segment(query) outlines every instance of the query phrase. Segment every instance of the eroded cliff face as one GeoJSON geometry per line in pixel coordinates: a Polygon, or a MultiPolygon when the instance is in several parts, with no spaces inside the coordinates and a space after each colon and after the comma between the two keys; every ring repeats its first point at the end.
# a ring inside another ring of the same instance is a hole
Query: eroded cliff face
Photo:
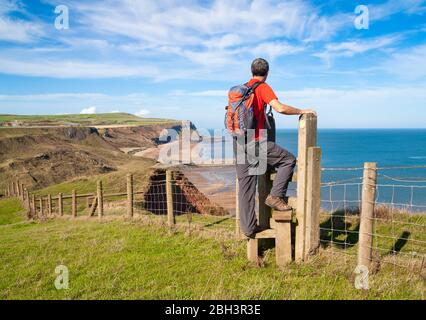
{"type": "MultiPolygon", "coordinates": [[[[229,214],[228,211],[221,206],[214,202],[194,186],[183,173],[179,171],[174,171],[172,177],[173,208],[175,215],[192,214],[190,213],[201,214],[205,214],[219,216],[224,216],[229,214]]],[[[163,170],[155,170],[152,174],[146,187],[144,195],[143,209],[155,214],[162,215],[167,214],[166,183],[166,172],[163,170]]]]}
{"type": "Polygon", "coordinates": [[[36,189],[63,182],[77,177],[110,172],[129,161],[130,156],[121,150],[124,148],[138,148],[142,150],[155,146],[159,143],[158,138],[164,130],[174,129],[180,130],[180,126],[173,123],[123,127],[115,126],[98,128],[77,126],[73,127],[17,128],[0,128],[0,187],[5,186],[6,181],[19,179],[23,183],[30,188],[36,189]]]}
{"type": "Polygon", "coordinates": [[[182,129],[182,125],[178,123],[166,125],[162,124],[142,126],[122,127],[112,127],[99,129],[99,133],[105,141],[116,147],[121,149],[126,148],[139,148],[142,150],[154,147],[163,143],[170,142],[166,139],[162,139],[162,137],[166,137],[171,130],[175,130],[178,134],[182,129]]]}

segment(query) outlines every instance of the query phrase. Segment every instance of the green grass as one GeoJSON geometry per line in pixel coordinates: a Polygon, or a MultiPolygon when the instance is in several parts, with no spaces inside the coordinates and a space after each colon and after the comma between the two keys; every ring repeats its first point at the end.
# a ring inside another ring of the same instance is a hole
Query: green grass
{"type": "Polygon", "coordinates": [[[10,199],[6,199],[0,200],[0,225],[13,224],[13,223],[20,222],[25,220],[24,211],[21,201],[16,198],[8,198],[10,199]]]}
{"type": "Polygon", "coordinates": [[[177,122],[172,120],[151,118],[143,118],[127,113],[108,113],[106,114],[94,114],[84,115],[80,114],[66,115],[0,115],[0,123],[5,122],[19,121],[29,125],[55,125],[66,124],[95,125],[121,125],[119,124],[131,125],[154,124],[158,123],[177,122]]]}
{"type": "MultiPolygon", "coordinates": [[[[280,270],[275,264],[273,250],[267,251],[261,268],[247,262],[245,255],[245,241],[235,241],[227,232],[217,233],[220,224],[211,224],[220,219],[205,217],[192,222],[199,227],[189,234],[182,225],[174,235],[159,222],[162,218],[152,217],[136,221],[117,221],[99,222],[96,218],[92,220],[51,220],[43,223],[35,222],[2,226],[0,234],[0,299],[424,299],[425,282],[420,276],[407,270],[395,272],[393,267],[384,264],[378,273],[370,276],[370,291],[358,291],[353,287],[355,261],[328,249],[324,249],[310,261],[302,264],[292,264],[280,270]],[[70,273],[69,290],[56,290],[54,286],[55,268],[59,265],[67,266],[70,273]]],[[[349,250],[356,251],[356,245],[349,250]]]]}

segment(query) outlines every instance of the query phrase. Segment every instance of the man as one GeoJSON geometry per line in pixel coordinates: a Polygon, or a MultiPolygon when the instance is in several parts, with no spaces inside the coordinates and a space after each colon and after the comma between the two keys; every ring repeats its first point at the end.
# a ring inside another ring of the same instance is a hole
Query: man
{"type": "MultiPolygon", "coordinates": [[[[269,65],[266,60],[259,58],[253,61],[251,68],[253,78],[247,83],[250,87],[259,82],[263,82],[254,90],[254,99],[253,104],[255,121],[256,125],[255,132],[254,141],[248,141],[247,136],[243,147],[240,141],[235,140],[235,151],[242,150],[247,153],[248,145],[254,143],[258,149],[259,139],[261,134],[266,128],[265,106],[269,104],[276,112],[287,115],[317,114],[312,110],[301,110],[281,103],[272,89],[269,85],[265,83],[269,72],[269,65]]],[[[268,141],[266,150],[268,167],[276,169],[277,173],[270,195],[267,198],[265,204],[278,211],[285,211],[293,209],[287,204],[286,197],[287,189],[293,175],[296,159],[291,153],[272,142],[268,141]]],[[[254,237],[256,233],[261,231],[257,223],[255,208],[255,201],[257,181],[257,176],[249,173],[254,166],[253,161],[249,160],[242,164],[237,163],[236,167],[239,184],[240,221],[242,230],[247,237],[254,237]]]]}

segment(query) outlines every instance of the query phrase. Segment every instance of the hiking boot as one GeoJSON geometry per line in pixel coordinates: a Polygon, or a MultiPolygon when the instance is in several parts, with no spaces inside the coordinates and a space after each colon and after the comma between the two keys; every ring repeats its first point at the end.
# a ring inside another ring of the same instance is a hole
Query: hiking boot
{"type": "Polygon", "coordinates": [[[251,239],[255,239],[256,234],[265,230],[266,229],[261,228],[260,226],[256,226],[254,231],[250,234],[245,234],[246,237],[251,239]]]}
{"type": "Polygon", "coordinates": [[[264,203],[268,206],[273,209],[277,211],[288,211],[292,210],[292,207],[288,205],[286,201],[283,198],[269,195],[264,203]]]}

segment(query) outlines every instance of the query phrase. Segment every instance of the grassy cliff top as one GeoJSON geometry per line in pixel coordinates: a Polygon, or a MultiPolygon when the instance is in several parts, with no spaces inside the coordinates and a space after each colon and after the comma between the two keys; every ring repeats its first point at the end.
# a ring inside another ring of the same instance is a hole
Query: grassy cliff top
{"type": "Polygon", "coordinates": [[[143,118],[127,113],[108,113],[104,114],[78,114],[56,115],[16,115],[0,114],[0,126],[4,126],[11,123],[14,123],[18,126],[49,126],[70,125],[74,124],[91,126],[104,125],[133,125],[156,124],[176,122],[176,120],[152,118],[143,118]]]}

